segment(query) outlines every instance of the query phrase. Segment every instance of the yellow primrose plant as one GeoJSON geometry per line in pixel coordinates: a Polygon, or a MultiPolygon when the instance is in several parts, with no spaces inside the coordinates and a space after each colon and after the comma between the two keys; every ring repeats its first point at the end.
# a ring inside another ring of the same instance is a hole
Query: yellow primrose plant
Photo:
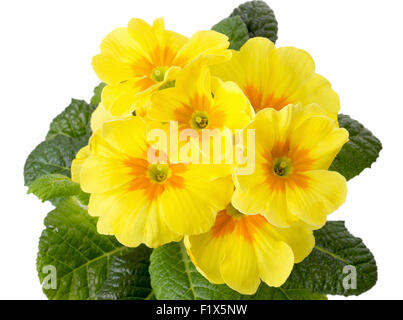
{"type": "Polygon", "coordinates": [[[365,293],[377,283],[377,269],[374,257],[362,241],[347,230],[344,221],[328,221],[346,200],[348,182],[374,163],[382,148],[380,141],[359,122],[340,112],[340,98],[325,77],[316,73],[314,60],[306,51],[293,47],[277,47],[277,21],[271,8],[264,1],[249,1],[234,9],[231,15],[207,30],[199,31],[188,37],[166,29],[163,18],[157,18],[151,23],[135,18],[106,35],[92,61],[93,69],[101,81],[89,103],[73,99],[70,105],[52,121],[46,137],[28,156],[24,169],[25,186],[42,201],[50,201],[54,208],[45,218],[45,228],[40,238],[37,259],[37,271],[45,294],[50,299],[223,300],[325,300],[330,295],[350,296],[365,293]]]}

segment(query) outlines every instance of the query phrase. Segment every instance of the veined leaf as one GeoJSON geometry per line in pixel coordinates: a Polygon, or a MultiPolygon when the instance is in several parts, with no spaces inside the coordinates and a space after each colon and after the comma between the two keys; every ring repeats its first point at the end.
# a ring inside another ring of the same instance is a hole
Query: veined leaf
{"type": "Polygon", "coordinates": [[[70,171],[71,163],[78,151],[84,146],[88,144],[88,140],[92,133],[90,127],[90,119],[95,106],[90,105],[83,101],[73,99],[71,104],[60,114],[52,121],[46,140],[41,143],[31,152],[26,161],[24,168],[24,175],[25,185],[28,186],[36,179],[41,176],[49,174],[61,174],[70,177],[70,171]]]}
{"type": "Polygon", "coordinates": [[[244,43],[249,39],[248,30],[245,24],[239,16],[235,16],[224,19],[212,27],[212,30],[219,32],[228,36],[230,44],[230,49],[239,50],[244,43]]]}
{"type": "Polygon", "coordinates": [[[56,174],[49,174],[40,177],[33,181],[28,190],[28,193],[34,193],[37,197],[43,201],[51,200],[56,198],[73,196],[77,196],[80,198],[86,195],[81,189],[79,184],[74,182],[69,178],[64,175],[56,174]]]}
{"type": "Polygon", "coordinates": [[[95,108],[95,106],[86,103],[85,101],[81,100],[72,99],[71,104],[60,114],[51,122],[50,129],[47,135],[46,139],[48,140],[53,138],[58,135],[63,135],[72,138],[77,138],[83,136],[88,136],[88,138],[91,133],[90,125],[90,119],[91,115],[95,108]]]}
{"type": "Polygon", "coordinates": [[[85,209],[76,201],[71,198],[59,204],[55,210],[49,213],[45,220],[46,228],[41,235],[37,260],[37,270],[46,295],[50,299],[143,299],[152,297],[152,291],[148,272],[150,249],[144,246],[136,248],[127,248],[116,241],[114,237],[97,234],[96,225],[96,219],[89,216],[85,209]],[[52,272],[55,272],[54,278],[52,283],[52,272]]]}
{"type": "Polygon", "coordinates": [[[69,177],[71,176],[70,169],[71,163],[79,149],[88,143],[88,136],[73,139],[63,135],[58,135],[52,139],[42,142],[31,152],[26,161],[24,168],[24,173],[25,185],[28,186],[39,177],[48,174],[60,174],[69,177]]]}
{"type": "Polygon", "coordinates": [[[270,39],[274,44],[277,40],[278,24],[273,11],[265,2],[261,1],[249,1],[243,4],[242,4],[231,13],[230,17],[239,16],[246,25],[248,29],[249,35],[250,38],[257,37],[264,37],[270,39]]]}
{"type": "Polygon", "coordinates": [[[324,294],[349,296],[350,295],[358,295],[368,290],[374,286],[377,280],[377,268],[375,260],[372,254],[369,250],[363,243],[361,239],[355,237],[348,232],[343,221],[329,221],[323,228],[314,232],[316,241],[316,245],[312,253],[301,263],[295,265],[291,275],[283,287],[307,289],[313,292],[324,294]]]}
{"type": "Polygon", "coordinates": [[[338,117],[339,125],[349,131],[349,142],[345,144],[334,160],[329,170],[336,171],[343,175],[348,180],[358,175],[366,168],[370,168],[372,164],[376,161],[382,148],[381,142],[367,129],[357,121],[352,119],[347,115],[339,114],[338,117]]]}
{"type": "Polygon", "coordinates": [[[96,106],[101,102],[101,96],[103,88],[107,85],[105,83],[101,83],[96,87],[95,87],[93,92],[94,94],[90,101],[91,105],[96,106]]]}

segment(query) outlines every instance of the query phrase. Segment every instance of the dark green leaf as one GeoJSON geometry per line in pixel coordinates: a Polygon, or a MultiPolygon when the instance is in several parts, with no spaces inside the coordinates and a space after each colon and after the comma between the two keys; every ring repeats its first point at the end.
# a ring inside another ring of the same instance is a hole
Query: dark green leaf
{"type": "Polygon", "coordinates": [[[151,250],[143,246],[136,248],[128,248],[123,246],[112,237],[98,234],[96,228],[96,219],[90,217],[85,209],[74,199],[70,198],[62,203],[53,211],[49,213],[45,220],[46,228],[41,235],[37,260],[37,268],[39,277],[44,286],[44,292],[49,299],[142,299],[152,297],[152,292],[148,273],[149,257],[151,250]],[[54,289],[48,273],[54,268],[56,272],[56,284],[54,289]]]}
{"type": "Polygon", "coordinates": [[[94,89],[94,94],[90,101],[91,105],[96,106],[101,102],[101,94],[103,89],[106,85],[105,83],[101,83],[96,87],[94,89]]]}
{"type": "Polygon", "coordinates": [[[52,139],[44,141],[35,148],[27,158],[24,168],[24,175],[25,185],[28,186],[39,177],[48,174],[61,174],[70,177],[70,171],[71,163],[79,149],[88,143],[88,136],[73,139],[63,135],[58,135],[52,139]]]}
{"type": "Polygon", "coordinates": [[[212,27],[212,30],[219,32],[228,36],[230,43],[230,49],[239,50],[244,43],[249,39],[248,30],[245,24],[239,16],[230,17],[225,19],[221,21],[217,24],[212,27]]]}
{"type": "Polygon", "coordinates": [[[171,300],[175,299],[188,300],[198,299],[205,300],[230,300],[234,299],[239,300],[283,300],[326,299],[326,297],[321,295],[311,293],[307,290],[294,289],[272,288],[264,284],[261,285],[255,295],[250,296],[242,295],[225,285],[216,285],[212,284],[201,275],[196,269],[189,258],[185,248],[181,243],[171,243],[153,250],[151,257],[150,272],[152,285],[156,299],[166,299],[171,300]]]}
{"type": "Polygon", "coordinates": [[[376,263],[373,256],[363,243],[362,240],[351,235],[346,228],[343,221],[328,222],[322,229],[315,231],[316,246],[310,256],[301,263],[294,266],[293,272],[283,287],[287,288],[302,289],[307,289],[313,292],[324,294],[349,296],[350,295],[358,295],[368,290],[374,286],[377,280],[377,270],[376,263]],[[343,280],[350,284],[348,276],[352,275],[351,268],[355,268],[356,272],[356,289],[343,287],[343,280]]]}
{"type": "Polygon", "coordinates": [[[40,200],[45,201],[61,197],[78,196],[82,196],[83,192],[82,192],[79,184],[74,182],[69,178],[64,175],[56,174],[49,174],[40,177],[33,181],[28,190],[28,193],[34,193],[40,200]]]}
{"type": "Polygon", "coordinates": [[[90,119],[91,115],[94,110],[94,106],[87,104],[85,101],[72,99],[71,104],[60,114],[52,121],[49,131],[46,138],[48,140],[53,138],[58,135],[63,135],[71,138],[75,138],[83,136],[88,136],[91,134],[90,123],[90,119]]]}
{"type": "Polygon", "coordinates": [[[150,278],[148,270],[149,264],[149,260],[151,249],[143,245],[135,249],[128,249],[120,255],[111,257],[108,276],[97,294],[97,299],[112,300],[119,300],[126,299],[135,300],[144,299],[148,300],[154,298],[153,292],[150,289],[150,278]]]}
{"type": "Polygon", "coordinates": [[[45,141],[38,145],[27,158],[24,169],[24,175],[25,185],[29,186],[34,180],[43,175],[56,173],[70,177],[70,171],[71,163],[79,149],[88,144],[88,141],[91,134],[90,123],[91,115],[95,107],[88,104],[84,101],[73,99],[71,104],[51,122],[50,128],[45,141]]]}
{"type": "Polygon", "coordinates": [[[246,25],[248,29],[249,35],[250,38],[257,37],[264,37],[270,39],[274,44],[277,40],[278,24],[273,11],[265,2],[261,1],[249,1],[236,8],[229,17],[239,16],[246,25]]]}
{"type": "Polygon", "coordinates": [[[336,171],[343,175],[348,180],[358,175],[366,168],[370,168],[372,164],[376,161],[382,148],[381,142],[367,129],[357,121],[352,119],[347,115],[339,114],[338,119],[340,127],[343,127],[349,131],[349,142],[345,144],[340,152],[334,160],[329,170],[336,171]]]}

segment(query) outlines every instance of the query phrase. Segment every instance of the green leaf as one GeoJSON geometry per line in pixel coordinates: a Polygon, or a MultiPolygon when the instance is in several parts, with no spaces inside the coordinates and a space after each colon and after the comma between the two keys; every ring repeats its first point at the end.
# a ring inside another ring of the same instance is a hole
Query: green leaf
{"type": "Polygon", "coordinates": [[[39,177],[48,174],[60,174],[69,177],[71,176],[70,169],[71,163],[79,149],[88,143],[88,137],[84,136],[76,139],[72,139],[63,135],[59,135],[50,140],[47,140],[41,143],[31,152],[26,161],[24,168],[24,175],[25,185],[28,186],[39,177]]]}
{"type": "Polygon", "coordinates": [[[51,122],[50,129],[47,135],[46,140],[52,139],[58,135],[63,135],[72,138],[77,138],[83,136],[91,136],[90,121],[91,115],[95,108],[93,105],[88,105],[85,101],[81,100],[72,99],[71,104],[60,114],[51,122]]]}
{"type": "Polygon", "coordinates": [[[101,94],[103,89],[106,85],[105,83],[101,83],[96,87],[94,89],[94,94],[90,101],[91,105],[96,106],[101,102],[101,94]]]}
{"type": "Polygon", "coordinates": [[[368,290],[374,286],[377,280],[377,269],[375,259],[367,247],[363,244],[362,240],[351,235],[346,228],[343,221],[329,222],[321,229],[314,232],[316,241],[316,245],[313,251],[302,263],[295,265],[291,275],[283,287],[306,289],[316,293],[324,294],[349,296],[350,295],[358,295],[368,290]],[[353,275],[350,268],[354,267],[356,271],[356,289],[343,288],[343,280],[351,284],[346,277],[353,275]]]}
{"type": "Polygon", "coordinates": [[[92,133],[90,127],[90,119],[95,106],[89,105],[85,101],[72,99],[72,103],[60,114],[52,121],[50,128],[45,141],[41,143],[31,152],[26,161],[24,168],[24,175],[25,185],[29,186],[34,180],[43,175],[50,174],[61,174],[70,177],[70,171],[71,163],[78,151],[84,146],[88,144],[88,140],[92,133]]]}
{"type": "Polygon", "coordinates": [[[366,168],[370,168],[372,164],[376,161],[382,148],[381,142],[367,129],[357,121],[352,119],[347,115],[339,114],[338,119],[340,127],[343,127],[349,131],[349,142],[345,144],[338,155],[337,155],[329,169],[329,170],[336,171],[343,175],[348,180],[358,175],[366,168]]]}
{"type": "Polygon", "coordinates": [[[150,260],[151,261],[150,268],[151,282],[156,298],[160,299],[175,300],[173,299],[190,300],[198,299],[203,300],[285,300],[302,299],[326,299],[326,297],[321,295],[311,293],[307,290],[294,289],[272,288],[264,284],[261,285],[255,295],[250,296],[242,295],[225,285],[218,285],[212,284],[201,275],[196,269],[189,258],[183,244],[179,243],[171,243],[153,250],[150,260]]]}
{"type": "Polygon", "coordinates": [[[37,259],[37,269],[39,277],[43,285],[43,290],[49,299],[143,299],[152,297],[152,291],[148,272],[150,249],[144,246],[136,248],[128,248],[123,246],[112,237],[98,234],[96,228],[96,219],[89,216],[86,210],[73,199],[71,198],[61,203],[54,211],[48,214],[45,220],[46,229],[42,232],[37,259]],[[49,270],[56,270],[56,278],[55,287],[52,287],[52,283],[49,270]]]}
{"type": "Polygon", "coordinates": [[[151,291],[150,276],[148,271],[151,249],[143,245],[135,249],[129,249],[122,253],[121,255],[112,257],[109,268],[109,274],[97,294],[97,299],[110,300],[149,300],[154,299],[154,293],[151,291]]]}
{"type": "Polygon", "coordinates": [[[57,198],[64,197],[75,196],[84,197],[84,193],[81,189],[79,184],[74,182],[69,178],[64,175],[56,174],[49,174],[40,177],[33,181],[28,190],[28,193],[34,193],[37,197],[43,201],[45,201],[57,198]]]}
{"type": "Polygon", "coordinates": [[[246,25],[248,29],[249,35],[250,38],[257,37],[265,37],[269,39],[274,43],[277,41],[278,24],[273,11],[265,2],[261,1],[248,1],[237,8],[231,13],[230,17],[239,16],[246,25]]]}
{"type": "Polygon", "coordinates": [[[244,43],[249,39],[248,30],[245,24],[239,16],[235,16],[224,19],[217,24],[212,27],[212,30],[219,32],[228,36],[230,43],[230,49],[239,50],[244,43]]]}

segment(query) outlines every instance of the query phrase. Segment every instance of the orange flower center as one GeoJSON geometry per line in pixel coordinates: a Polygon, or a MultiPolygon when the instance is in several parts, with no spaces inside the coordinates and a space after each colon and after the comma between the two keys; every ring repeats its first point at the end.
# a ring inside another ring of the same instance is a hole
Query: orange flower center
{"type": "Polygon", "coordinates": [[[256,112],[262,109],[267,108],[273,108],[277,110],[280,110],[287,105],[291,103],[287,97],[276,97],[273,93],[269,94],[263,92],[252,85],[247,85],[243,90],[245,94],[248,98],[253,107],[256,112]]]}
{"type": "Polygon", "coordinates": [[[167,188],[184,188],[184,178],[182,175],[186,170],[186,165],[182,164],[150,164],[147,160],[139,158],[131,158],[124,163],[131,169],[130,173],[133,177],[133,179],[129,185],[128,191],[143,190],[147,198],[152,201],[156,200],[167,188]]]}
{"type": "Polygon", "coordinates": [[[235,232],[237,236],[239,236],[249,242],[254,242],[254,236],[259,229],[269,222],[263,216],[259,215],[245,215],[237,210],[230,204],[226,209],[218,213],[215,223],[213,227],[212,232],[213,237],[218,238],[235,232]]]}
{"type": "Polygon", "coordinates": [[[267,162],[263,163],[263,169],[266,175],[266,181],[269,185],[271,189],[284,192],[285,190],[286,184],[292,188],[298,187],[300,188],[304,188],[308,187],[308,178],[304,173],[312,168],[313,161],[309,156],[308,150],[306,150],[295,148],[290,148],[289,140],[284,142],[277,142],[270,151],[268,151],[263,155],[267,162]]]}

